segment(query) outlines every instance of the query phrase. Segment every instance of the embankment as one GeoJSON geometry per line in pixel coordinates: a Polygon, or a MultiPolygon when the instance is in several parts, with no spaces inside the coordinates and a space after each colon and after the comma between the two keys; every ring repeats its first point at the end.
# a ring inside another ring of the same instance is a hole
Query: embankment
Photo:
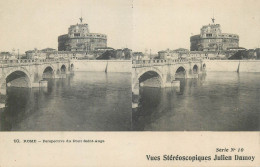
{"type": "Polygon", "coordinates": [[[107,70],[107,72],[131,72],[132,68],[132,64],[131,60],[74,60],[73,63],[74,67],[74,71],[81,71],[105,72],[106,68],[107,70]]]}
{"type": "Polygon", "coordinates": [[[206,69],[207,71],[211,71],[218,72],[216,71],[223,72],[225,71],[230,72],[237,72],[237,71],[239,67],[239,72],[260,72],[260,60],[205,60],[204,62],[206,65],[206,69]]]}

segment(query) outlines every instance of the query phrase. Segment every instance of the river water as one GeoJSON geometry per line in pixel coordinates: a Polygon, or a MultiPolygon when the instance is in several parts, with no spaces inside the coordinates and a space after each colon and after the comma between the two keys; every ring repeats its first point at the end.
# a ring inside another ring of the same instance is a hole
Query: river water
{"type": "Polygon", "coordinates": [[[138,111],[133,113],[133,130],[138,131],[204,131],[260,131],[260,73],[242,73],[238,74],[234,72],[209,72],[205,75],[201,75],[198,79],[181,79],[181,85],[180,89],[166,88],[147,88],[149,87],[140,88],[140,101],[138,111]]]}
{"type": "Polygon", "coordinates": [[[201,75],[199,79],[181,79],[181,85],[180,89],[170,88],[140,88],[140,101],[138,111],[132,113],[131,104],[131,73],[110,73],[106,74],[102,72],[75,72],[75,74],[63,79],[48,79],[48,88],[35,88],[31,89],[27,88],[8,88],[7,93],[6,108],[0,112],[0,129],[3,131],[127,131],[131,130],[138,131],[239,131],[251,131],[260,130],[260,73],[253,73],[209,72],[205,75],[201,75]]]}
{"type": "Polygon", "coordinates": [[[124,131],[131,130],[131,73],[114,73],[94,72],[75,72],[74,75],[67,76],[67,78],[61,79],[48,79],[48,88],[35,88],[31,89],[27,88],[8,88],[7,93],[6,108],[0,114],[0,129],[3,131],[124,131]]]}

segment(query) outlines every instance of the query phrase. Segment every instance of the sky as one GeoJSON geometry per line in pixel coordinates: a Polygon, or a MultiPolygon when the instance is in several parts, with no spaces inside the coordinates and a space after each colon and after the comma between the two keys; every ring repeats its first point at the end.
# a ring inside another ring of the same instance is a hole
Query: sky
{"type": "Polygon", "coordinates": [[[152,53],[156,53],[161,50],[170,49],[185,48],[189,49],[190,45],[189,39],[191,35],[199,34],[202,26],[210,23],[214,12],[215,22],[221,25],[223,33],[234,33],[240,35],[240,47],[253,48],[259,47],[260,43],[260,12],[259,8],[260,4],[260,0],[175,0],[79,0],[0,0],[0,20],[1,24],[0,29],[1,34],[0,43],[0,51],[10,51],[13,49],[23,52],[36,48],[43,49],[48,47],[57,49],[58,45],[58,36],[67,33],[69,26],[78,23],[80,15],[84,18],[83,22],[88,23],[90,32],[107,34],[108,38],[108,46],[117,49],[128,47],[134,51],[143,51],[151,49],[152,53]]]}

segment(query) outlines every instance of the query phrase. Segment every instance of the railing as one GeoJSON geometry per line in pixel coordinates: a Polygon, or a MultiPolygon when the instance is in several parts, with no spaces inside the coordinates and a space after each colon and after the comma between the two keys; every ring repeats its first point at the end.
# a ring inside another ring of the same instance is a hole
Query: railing
{"type": "Polygon", "coordinates": [[[186,63],[195,62],[199,62],[202,60],[200,59],[193,58],[191,59],[166,59],[168,60],[164,59],[159,59],[143,60],[134,60],[132,61],[133,67],[137,67],[150,66],[159,66],[166,65],[177,64],[186,63]]]}
{"type": "Polygon", "coordinates": [[[52,63],[63,62],[67,62],[71,60],[69,59],[16,59],[14,60],[0,60],[0,67],[13,66],[28,65],[37,64],[52,63]]]}

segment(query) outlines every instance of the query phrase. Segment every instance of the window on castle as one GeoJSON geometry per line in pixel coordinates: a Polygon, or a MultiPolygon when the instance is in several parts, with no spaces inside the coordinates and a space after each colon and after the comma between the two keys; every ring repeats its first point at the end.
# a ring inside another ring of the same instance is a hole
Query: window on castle
{"type": "Polygon", "coordinates": [[[80,33],[74,33],[75,38],[76,37],[79,37],[80,35],[80,33]]]}
{"type": "Polygon", "coordinates": [[[206,37],[212,37],[212,34],[206,34],[206,37]]]}

